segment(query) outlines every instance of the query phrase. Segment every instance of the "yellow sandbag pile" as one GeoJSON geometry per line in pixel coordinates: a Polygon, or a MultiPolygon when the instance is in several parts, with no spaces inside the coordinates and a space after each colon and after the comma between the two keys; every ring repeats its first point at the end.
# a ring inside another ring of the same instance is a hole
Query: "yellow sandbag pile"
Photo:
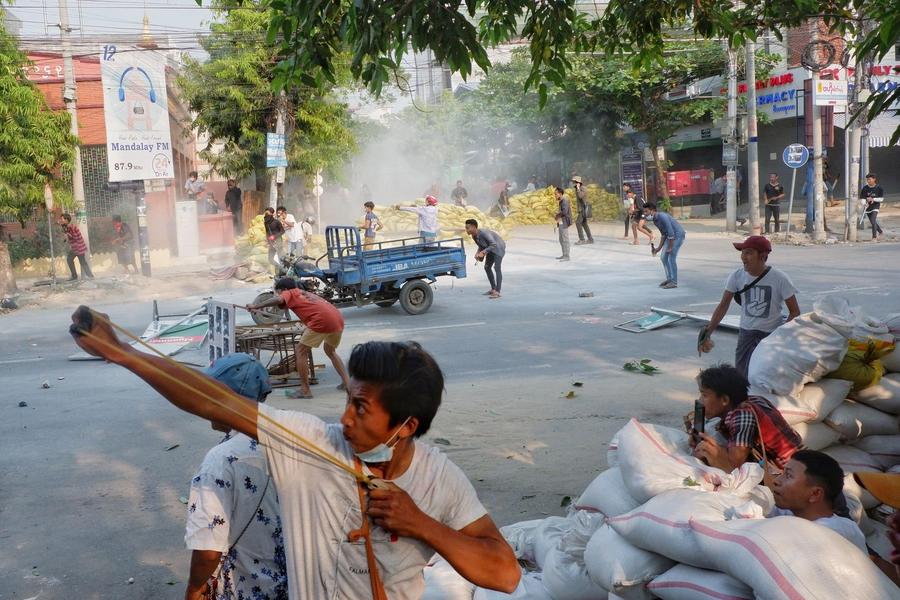
{"type": "MultiPolygon", "coordinates": [[[[540,190],[515,195],[510,198],[511,214],[501,221],[508,227],[518,224],[526,225],[551,224],[555,222],[555,216],[558,211],[558,203],[555,197],[553,186],[540,190]]],[[[619,219],[621,203],[618,197],[603,190],[595,184],[588,184],[586,188],[588,202],[592,205],[593,211],[592,221],[613,221],[619,219]]],[[[577,205],[573,188],[565,189],[565,196],[570,202],[573,212],[573,217],[577,218],[577,205]]]]}
{"type": "MultiPolygon", "coordinates": [[[[505,240],[508,236],[507,224],[503,220],[487,216],[481,210],[474,206],[460,207],[454,205],[438,203],[438,221],[440,228],[437,235],[437,239],[445,239],[461,237],[468,243],[473,243],[470,236],[465,233],[465,220],[474,219],[478,222],[479,228],[487,229],[495,232],[505,240]]],[[[374,211],[384,227],[380,232],[400,232],[414,235],[418,230],[418,215],[407,211],[396,210],[390,207],[376,205],[374,211]]],[[[361,229],[365,227],[365,215],[357,220],[356,225],[361,229]]],[[[417,199],[416,204],[420,206],[424,205],[424,199],[417,199]]]]}
{"type": "MultiPolygon", "coordinates": [[[[265,232],[264,215],[258,215],[252,220],[247,233],[235,238],[235,247],[237,258],[241,261],[249,260],[263,268],[270,276],[276,273],[275,267],[268,262],[268,247],[265,232]]],[[[309,246],[304,250],[310,257],[317,258],[325,253],[325,235],[313,235],[309,246]]],[[[256,283],[262,283],[270,280],[269,276],[264,275],[252,280],[256,283]]],[[[282,237],[283,248],[286,249],[286,238],[282,237]]]]}

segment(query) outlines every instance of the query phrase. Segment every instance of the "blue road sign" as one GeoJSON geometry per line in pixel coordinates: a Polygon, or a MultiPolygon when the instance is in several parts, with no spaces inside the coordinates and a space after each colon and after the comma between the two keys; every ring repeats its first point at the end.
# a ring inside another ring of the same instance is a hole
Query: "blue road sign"
{"type": "Polygon", "coordinates": [[[794,169],[800,168],[806,164],[809,158],[809,151],[806,146],[799,144],[790,144],[784,151],[783,156],[783,160],[786,165],[791,168],[794,169]]]}

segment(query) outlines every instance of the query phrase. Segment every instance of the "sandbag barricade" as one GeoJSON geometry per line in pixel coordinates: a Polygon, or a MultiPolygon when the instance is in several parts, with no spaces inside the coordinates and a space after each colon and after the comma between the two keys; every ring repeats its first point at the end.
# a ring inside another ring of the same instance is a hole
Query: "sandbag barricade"
{"type": "Polygon", "coordinates": [[[735,578],[720,572],[698,568],[683,564],[679,564],[652,581],[647,587],[651,592],[663,600],[752,600],[756,598],[751,588],[735,578]]]}
{"type": "Polygon", "coordinates": [[[575,509],[582,510],[597,511],[609,518],[621,515],[637,508],[641,503],[631,496],[623,480],[620,468],[616,466],[609,469],[598,475],[575,502],[575,509]]]}

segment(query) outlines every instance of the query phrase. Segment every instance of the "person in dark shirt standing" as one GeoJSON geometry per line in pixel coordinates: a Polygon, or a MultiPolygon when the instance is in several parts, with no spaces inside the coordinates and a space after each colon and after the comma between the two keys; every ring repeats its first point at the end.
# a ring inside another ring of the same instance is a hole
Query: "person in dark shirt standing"
{"type": "Polygon", "coordinates": [[[270,207],[265,209],[264,224],[266,232],[268,251],[268,262],[275,267],[277,276],[282,274],[283,270],[279,259],[282,249],[282,238],[285,233],[285,229],[283,225],[275,216],[275,209],[270,207]]]}
{"type": "Polygon", "coordinates": [[[119,262],[124,268],[125,273],[129,272],[129,265],[134,267],[135,275],[139,272],[135,261],[133,245],[134,236],[129,226],[123,222],[122,217],[117,214],[112,216],[112,223],[117,233],[117,237],[112,241],[112,245],[116,247],[117,258],[119,262]]]}
{"type": "Polygon", "coordinates": [[[466,188],[463,187],[463,182],[457,179],[456,186],[451,193],[451,198],[456,206],[464,207],[467,206],[467,196],[468,194],[466,188]]]}
{"type": "Polygon", "coordinates": [[[232,213],[233,219],[233,227],[235,236],[243,235],[242,212],[243,205],[242,198],[242,190],[236,184],[234,179],[227,180],[227,190],[225,196],[225,205],[227,210],[232,213]]]}
{"type": "Polygon", "coordinates": [[[563,188],[556,187],[554,193],[559,205],[558,213],[555,216],[562,253],[562,255],[556,258],[562,262],[566,262],[570,260],[570,248],[568,228],[572,225],[573,221],[571,207],[569,200],[565,197],[563,188]]]}
{"type": "Polygon", "coordinates": [[[884,198],[884,192],[882,187],[876,183],[876,176],[873,172],[866,175],[866,185],[862,187],[859,197],[864,203],[865,214],[868,216],[872,229],[872,243],[876,242],[878,237],[883,236],[883,230],[877,222],[878,214],[884,198]]]}
{"type": "Polygon", "coordinates": [[[778,181],[778,174],[773,172],[770,175],[769,183],[766,184],[764,189],[765,201],[765,234],[770,233],[770,219],[774,217],[774,230],[776,233],[780,231],[780,200],[785,194],[783,186],[778,181]]]}
{"type": "Polygon", "coordinates": [[[592,213],[592,209],[589,205],[587,198],[587,193],[583,186],[582,179],[580,176],[573,176],[571,181],[575,186],[575,192],[578,211],[578,216],[576,222],[576,227],[579,239],[575,244],[577,245],[590,244],[594,244],[594,240],[588,224],[588,220],[592,213]]]}
{"type": "Polygon", "coordinates": [[[75,267],[75,258],[77,257],[81,267],[83,279],[92,279],[94,278],[86,259],[87,250],[87,246],[78,227],[72,224],[71,215],[67,213],[63,213],[58,222],[66,236],[69,247],[69,251],[67,257],[67,261],[71,274],[69,281],[74,281],[78,279],[77,273],[75,267]]]}
{"type": "Polygon", "coordinates": [[[502,281],[501,263],[505,254],[506,244],[496,232],[488,230],[479,229],[477,220],[469,219],[465,221],[466,232],[471,236],[480,250],[475,254],[475,260],[484,260],[484,268],[491,285],[491,290],[484,294],[492,299],[499,298],[502,281]]]}

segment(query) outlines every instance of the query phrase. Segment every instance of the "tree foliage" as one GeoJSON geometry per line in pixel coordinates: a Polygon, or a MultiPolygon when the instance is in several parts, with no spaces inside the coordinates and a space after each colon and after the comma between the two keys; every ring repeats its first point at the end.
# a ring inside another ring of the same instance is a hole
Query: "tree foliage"
{"type": "MultiPolygon", "coordinates": [[[[259,180],[266,174],[266,132],[274,132],[277,114],[278,91],[273,85],[273,67],[282,57],[278,45],[266,43],[265,32],[269,22],[267,0],[247,0],[237,9],[233,0],[216,0],[210,5],[217,20],[210,25],[210,34],[200,40],[209,57],[205,62],[189,58],[178,82],[183,96],[196,116],[191,125],[200,133],[208,136],[210,144],[200,152],[218,174],[238,178],[254,173],[259,180]],[[212,150],[217,142],[225,148],[219,151],[212,150]]],[[[298,174],[312,175],[317,169],[336,170],[352,155],[356,147],[345,105],[338,100],[328,86],[313,88],[288,87],[285,94],[288,171],[298,174]]]]}
{"type": "Polygon", "coordinates": [[[72,192],[64,177],[70,176],[79,139],[69,134],[70,118],[67,112],[50,110],[42,93],[24,74],[29,62],[25,54],[18,50],[16,39],[7,33],[0,12],[0,125],[0,213],[18,220],[23,225],[33,218],[34,207],[43,205],[45,184],[50,184],[57,204],[61,206],[71,206],[73,202],[72,192]]]}

